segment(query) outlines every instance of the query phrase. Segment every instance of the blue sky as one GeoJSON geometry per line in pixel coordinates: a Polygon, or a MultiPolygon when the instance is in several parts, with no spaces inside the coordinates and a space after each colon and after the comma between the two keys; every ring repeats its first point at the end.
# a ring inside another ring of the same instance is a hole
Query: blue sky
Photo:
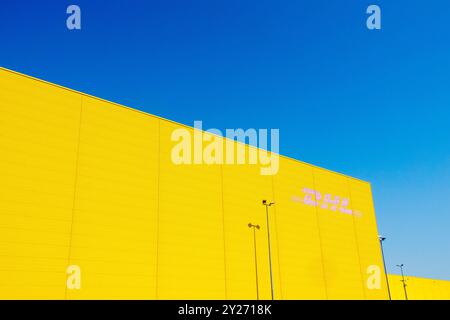
{"type": "Polygon", "coordinates": [[[404,262],[407,274],[450,279],[450,24],[450,1],[321,0],[295,1],[189,0],[129,1],[19,1],[3,0],[0,10],[0,65],[24,73],[190,125],[196,120],[203,120],[204,128],[279,128],[282,154],[372,182],[379,232],[388,238],[385,249],[389,272],[396,272],[395,265],[404,262]],[[382,8],[382,31],[370,31],[365,27],[366,7],[376,3],[382,8]],[[69,31],[66,27],[66,7],[71,4],[80,5],[82,12],[82,31],[69,31]]]}

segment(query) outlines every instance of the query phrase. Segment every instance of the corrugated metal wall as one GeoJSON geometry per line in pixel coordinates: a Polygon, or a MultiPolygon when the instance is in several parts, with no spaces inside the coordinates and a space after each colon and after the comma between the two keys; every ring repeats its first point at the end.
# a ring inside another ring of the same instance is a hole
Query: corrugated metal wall
{"type": "Polygon", "coordinates": [[[260,298],[270,299],[270,288],[265,208],[261,203],[262,199],[275,200],[277,205],[270,207],[271,242],[275,299],[383,299],[388,297],[382,271],[380,289],[369,289],[367,268],[373,264],[383,269],[370,185],[361,181],[283,157],[280,158],[280,171],[274,176],[263,176],[256,165],[174,165],[171,159],[172,131],[183,126],[153,116],[1,69],[0,74],[0,258],[0,298],[24,298],[87,299],[94,298],[173,299],[256,299],[256,290],[253,231],[247,226],[249,222],[261,225],[261,229],[256,231],[260,298]],[[357,214],[347,214],[339,211],[303,203],[306,189],[350,199],[348,207],[357,214]],[[81,290],[66,289],[67,265],[78,265],[81,269],[81,290]]]}
{"type": "MultiPolygon", "coordinates": [[[[438,280],[408,276],[405,276],[406,290],[406,294],[409,300],[450,300],[450,281],[438,280]]],[[[402,277],[399,275],[388,275],[392,298],[394,300],[406,300],[405,293],[403,286],[402,277]]]]}

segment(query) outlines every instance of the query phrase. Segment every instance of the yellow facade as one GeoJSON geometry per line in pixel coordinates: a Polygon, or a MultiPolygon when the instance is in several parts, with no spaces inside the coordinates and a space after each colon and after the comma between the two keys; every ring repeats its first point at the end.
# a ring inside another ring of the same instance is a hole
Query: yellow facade
{"type": "Polygon", "coordinates": [[[279,173],[264,177],[256,165],[175,165],[171,160],[171,133],[178,128],[192,129],[176,123],[4,69],[0,69],[0,299],[256,299],[256,280],[253,232],[248,226],[249,222],[262,226],[256,232],[259,296],[262,300],[271,298],[266,217],[262,199],[274,200],[276,204],[269,208],[274,292],[275,299],[387,299],[387,294],[370,185],[362,181],[284,157],[280,158],[279,173]],[[310,193],[319,191],[314,198],[330,196],[348,200],[348,205],[315,205],[304,201],[310,193]],[[67,288],[67,266],[78,265],[81,271],[81,289],[67,288]],[[374,288],[367,285],[373,265],[380,270],[381,287],[374,288]],[[350,214],[340,209],[352,210],[350,214]]]}
{"type": "Polygon", "coordinates": [[[399,275],[390,275],[388,276],[392,299],[395,300],[406,300],[407,296],[407,300],[450,300],[450,281],[422,278],[410,276],[405,276],[406,289],[406,297],[403,283],[403,278],[399,275]]]}

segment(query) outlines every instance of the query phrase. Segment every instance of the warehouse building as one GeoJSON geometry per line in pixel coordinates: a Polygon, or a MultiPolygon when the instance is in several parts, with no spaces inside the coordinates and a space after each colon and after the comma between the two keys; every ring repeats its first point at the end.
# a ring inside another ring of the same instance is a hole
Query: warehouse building
{"type": "MultiPolygon", "coordinates": [[[[192,128],[2,68],[0,74],[0,175],[2,179],[0,186],[0,299],[271,299],[388,299],[387,281],[384,272],[370,185],[366,182],[285,157],[280,156],[276,175],[261,175],[259,166],[249,164],[181,165],[172,162],[173,132],[181,128],[194,132],[192,128]]],[[[391,276],[393,298],[402,299],[396,276],[391,276]]],[[[446,281],[439,288],[439,298],[450,298],[450,289],[446,281]]],[[[413,279],[410,286],[421,281],[420,288],[426,288],[426,280],[413,279]]]]}

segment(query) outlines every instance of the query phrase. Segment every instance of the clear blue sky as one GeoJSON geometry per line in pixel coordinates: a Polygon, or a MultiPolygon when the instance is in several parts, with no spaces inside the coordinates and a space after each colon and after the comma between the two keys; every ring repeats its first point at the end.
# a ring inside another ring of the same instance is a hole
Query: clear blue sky
{"type": "Polygon", "coordinates": [[[206,128],[279,128],[282,154],[372,182],[379,232],[388,238],[385,248],[389,271],[395,272],[395,264],[404,263],[408,274],[450,279],[450,4],[449,0],[409,1],[362,0],[254,1],[231,0],[87,1],[29,1],[3,0],[0,9],[0,65],[24,73],[190,125],[202,119],[206,128]],[[382,10],[382,31],[370,31],[365,27],[366,9],[369,4],[379,4],[382,10]],[[82,11],[82,31],[70,31],[65,27],[66,9],[69,4],[78,4],[82,11]]]}

